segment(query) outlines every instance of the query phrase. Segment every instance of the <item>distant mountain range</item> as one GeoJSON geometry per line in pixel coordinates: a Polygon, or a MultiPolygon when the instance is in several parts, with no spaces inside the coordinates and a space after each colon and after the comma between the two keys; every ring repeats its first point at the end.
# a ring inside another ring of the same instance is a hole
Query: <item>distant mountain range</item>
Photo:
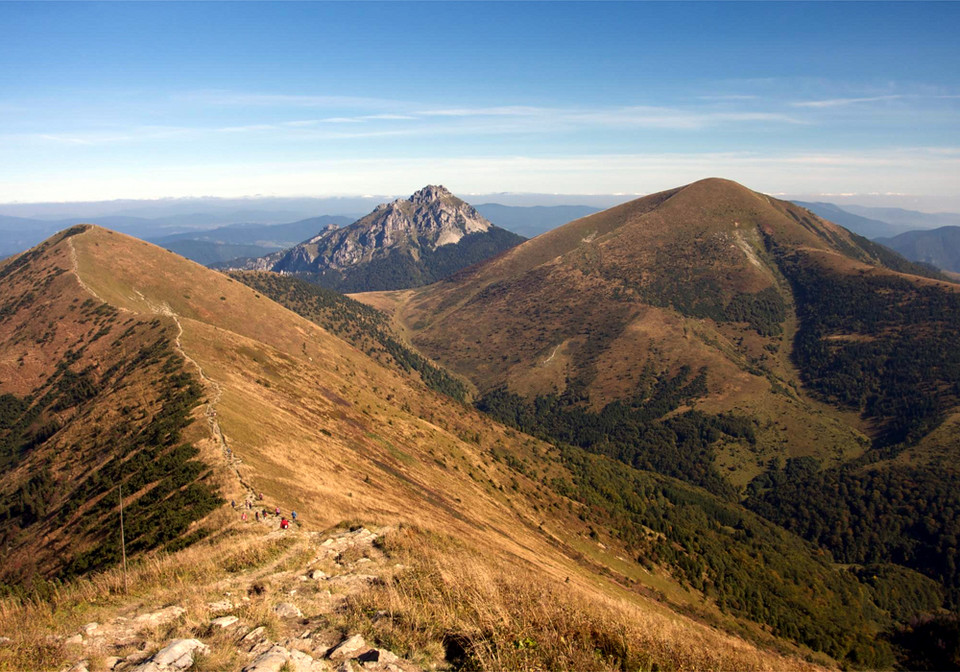
{"type": "MultiPolygon", "coordinates": [[[[845,207],[841,207],[831,203],[821,202],[808,202],[796,201],[797,204],[806,208],[817,215],[842,226],[860,235],[873,239],[883,236],[894,236],[907,230],[912,227],[892,223],[888,221],[884,221],[853,213],[845,207]]],[[[919,215],[924,213],[915,213],[919,215]]]]}
{"type": "Polygon", "coordinates": [[[911,261],[929,264],[945,271],[960,272],[960,213],[926,213],[896,208],[883,208],[846,205],[842,207],[829,203],[801,202],[796,202],[816,214],[896,251],[911,261]]]}
{"type": "Polygon", "coordinates": [[[493,203],[487,203],[476,206],[477,211],[496,225],[528,238],[532,238],[573,220],[598,212],[599,208],[583,205],[529,206],[512,206],[493,203]]]}
{"type": "MultiPolygon", "coordinates": [[[[268,234],[264,231],[274,224],[290,221],[290,213],[274,213],[262,211],[237,211],[226,213],[198,213],[150,218],[122,215],[106,215],[90,217],[74,216],[62,219],[50,220],[0,215],[0,255],[15,254],[35,245],[54,233],[81,223],[92,223],[160,244],[191,239],[234,244],[255,244],[256,236],[263,236],[263,240],[289,240],[282,238],[300,223],[284,224],[275,232],[268,234]],[[259,222],[256,224],[236,224],[239,222],[259,222]]],[[[350,222],[352,218],[345,216],[334,220],[340,222],[350,222]]],[[[295,242],[303,238],[292,238],[295,242]]]]}
{"type": "Polygon", "coordinates": [[[909,231],[890,238],[877,238],[876,241],[896,251],[911,260],[929,264],[946,271],[960,272],[960,226],[945,226],[931,230],[909,231]]]}

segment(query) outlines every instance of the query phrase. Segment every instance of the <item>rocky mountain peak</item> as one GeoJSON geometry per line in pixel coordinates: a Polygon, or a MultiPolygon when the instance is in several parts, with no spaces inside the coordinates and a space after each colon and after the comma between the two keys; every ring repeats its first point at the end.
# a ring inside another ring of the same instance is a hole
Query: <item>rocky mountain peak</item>
{"type": "Polygon", "coordinates": [[[312,238],[288,250],[251,261],[243,268],[316,275],[331,279],[328,286],[343,290],[393,289],[419,285],[446,275],[517,244],[521,238],[496,227],[471,206],[440,185],[427,185],[410,196],[378,205],[372,212],[346,227],[322,231],[312,238]],[[458,245],[466,238],[466,246],[457,252],[447,251],[438,258],[433,254],[441,247],[458,245]],[[404,278],[399,284],[385,285],[385,278],[404,278]],[[369,276],[369,281],[352,280],[369,276]]]}
{"type": "Polygon", "coordinates": [[[411,195],[409,201],[417,205],[423,205],[432,203],[446,199],[453,198],[453,194],[447,189],[441,185],[428,185],[411,195]]]}

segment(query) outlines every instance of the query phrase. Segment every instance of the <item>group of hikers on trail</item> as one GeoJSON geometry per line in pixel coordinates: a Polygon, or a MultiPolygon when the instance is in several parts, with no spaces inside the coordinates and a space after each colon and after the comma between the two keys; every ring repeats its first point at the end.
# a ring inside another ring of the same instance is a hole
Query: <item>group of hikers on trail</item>
{"type": "MultiPolygon", "coordinates": [[[[281,510],[279,506],[276,506],[273,513],[276,517],[280,517],[280,529],[288,529],[291,521],[296,523],[298,515],[296,511],[291,511],[290,520],[285,517],[281,517],[281,510]]],[[[266,508],[261,509],[257,508],[255,512],[255,518],[257,522],[266,521],[269,514],[266,508]]],[[[247,510],[254,509],[252,501],[248,499],[243,506],[244,509],[241,514],[241,520],[245,522],[248,520],[248,515],[247,510]]],[[[260,501],[264,500],[264,494],[261,491],[256,498],[260,501]]],[[[237,504],[235,500],[231,500],[231,507],[237,509],[237,504]]]]}

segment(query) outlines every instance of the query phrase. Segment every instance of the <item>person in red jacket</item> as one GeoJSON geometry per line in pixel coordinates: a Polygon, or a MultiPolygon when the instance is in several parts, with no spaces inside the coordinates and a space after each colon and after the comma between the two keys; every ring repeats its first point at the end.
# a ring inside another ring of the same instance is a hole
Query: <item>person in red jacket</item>
{"type": "Polygon", "coordinates": [[[289,523],[287,519],[286,518],[282,518],[280,524],[281,529],[288,529],[289,525],[289,523]]]}

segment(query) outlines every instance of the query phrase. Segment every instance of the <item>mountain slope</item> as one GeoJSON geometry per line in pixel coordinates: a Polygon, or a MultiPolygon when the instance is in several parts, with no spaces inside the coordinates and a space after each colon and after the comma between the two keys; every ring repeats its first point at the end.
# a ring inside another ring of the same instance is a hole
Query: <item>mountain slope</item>
{"type": "MultiPolygon", "coordinates": [[[[789,351],[794,298],[775,252],[791,249],[824,265],[843,266],[844,271],[890,265],[902,270],[929,274],[888,251],[786,202],[779,202],[723,180],[711,180],[651,196],[570,223],[519,246],[503,255],[445,281],[403,296],[397,319],[411,331],[414,342],[487,391],[503,385],[526,396],[583,389],[595,407],[630,395],[638,386],[648,364],[658,371],[686,364],[695,371],[706,365],[720,374],[708,378],[709,400],[717,405],[740,396],[738,386],[753,395],[776,379],[784,387],[794,386],[796,373],[782,352],[789,351]]],[[[383,305],[384,296],[366,299],[383,305]]]]}
{"type": "Polygon", "coordinates": [[[0,532],[3,536],[2,582],[25,583],[37,577],[70,576],[119,561],[119,533],[112,513],[118,502],[115,483],[124,481],[126,506],[132,522],[126,539],[132,552],[179,544],[189,528],[194,540],[205,533],[191,524],[221,504],[207,457],[192,444],[204,435],[195,411],[203,391],[180,356],[176,325],[133,314],[105,303],[88,293],[74,273],[74,237],[84,233],[79,226],[0,266],[4,303],[0,310],[0,347],[3,353],[0,435],[0,486],[4,495],[0,513],[0,532]]]}
{"type": "Polygon", "coordinates": [[[908,259],[932,265],[946,271],[960,272],[960,226],[947,226],[930,230],[909,231],[890,238],[877,238],[876,241],[896,251],[908,259]]]}
{"type": "Polygon", "coordinates": [[[327,230],[288,250],[240,264],[243,270],[268,270],[299,275],[328,288],[343,292],[395,289],[420,286],[447,276],[463,268],[498,254],[522,241],[522,237],[494,226],[469,205],[442,187],[429,186],[404,199],[381,205],[370,214],[347,227],[327,230]]]}
{"type": "MultiPolygon", "coordinates": [[[[4,434],[18,462],[0,472],[3,501],[33,502],[5,517],[4,569],[12,591],[43,595],[24,586],[27,576],[50,577],[97,538],[106,565],[116,560],[117,497],[122,484],[127,529],[146,534],[179,511],[188,520],[160,542],[172,549],[192,542],[202,545],[154,565],[141,559],[149,544],[135,548],[131,599],[166,600],[185,575],[215,583],[271,557],[271,542],[238,549],[248,524],[227,506],[205,515],[197,489],[204,486],[211,498],[242,501],[257,494],[284,511],[297,509],[303,530],[321,530],[358,517],[382,525],[420,527],[425,548],[407,557],[434,557],[438,567],[456,566],[457,548],[472,548],[474,563],[507,591],[510,576],[527,576],[556,590],[538,622],[521,613],[507,632],[473,629],[457,615],[438,630],[435,621],[412,622],[414,646],[447,650],[447,660],[497,661],[482,652],[515,650],[525,630],[561,620],[584,595],[611,605],[603,621],[577,626],[560,662],[538,657],[560,649],[552,646],[532,654],[533,666],[568,665],[603,651],[597,669],[618,669],[635,659],[666,666],[687,665],[767,669],[801,665],[717,632],[699,620],[732,628],[754,641],[797,653],[796,641],[842,656],[853,645],[865,656],[886,655],[870,638],[883,621],[872,619],[873,592],[808,552],[803,543],[748,514],[738,513],[753,542],[703,522],[728,505],[674,480],[634,471],[589,454],[564,451],[503,427],[457,402],[431,392],[415,377],[385,368],[353,347],[246,286],[143,242],[94,227],[80,227],[2,265],[5,340],[0,341],[0,394],[4,394],[4,434]],[[654,625],[680,621],[655,645],[640,637],[615,645],[617,624],[635,621],[638,609],[654,625]],[[778,615],[775,635],[744,618],[761,619],[756,602],[740,596],[750,575],[765,577],[767,608],[778,615]],[[18,399],[54,387],[59,391],[48,412],[61,424],[46,429],[44,415],[33,415],[18,399]],[[732,574],[715,551],[737,547],[748,572],[732,574]],[[703,545],[683,552],[692,559],[685,571],[673,559],[686,540],[701,537],[703,545]],[[29,484],[47,469],[60,490],[29,484]],[[635,493],[626,501],[605,491],[611,481],[635,493]],[[820,585],[816,605],[803,595],[801,581],[820,585]],[[148,583],[162,565],[181,579],[148,583]],[[750,554],[756,542],[768,548],[763,560],[750,554]],[[696,615],[682,617],[648,596],[696,615]],[[777,578],[790,563],[798,579],[777,578]],[[79,359],[63,358],[67,347],[81,350],[79,359]],[[646,566],[632,560],[642,550],[646,566]],[[96,521],[88,536],[83,524],[96,521]]],[[[14,649],[0,648],[0,655],[20,666],[33,649],[18,643],[46,641],[42,632],[26,628],[14,649]]],[[[53,639],[39,668],[59,669],[74,649],[53,639]]],[[[446,571],[434,586],[451,610],[457,602],[446,571]]],[[[76,584],[76,594],[90,596],[119,577],[76,584]]],[[[4,603],[4,628],[17,622],[19,603],[4,603]]],[[[400,590],[422,590],[424,583],[400,583],[400,590]]]]}

